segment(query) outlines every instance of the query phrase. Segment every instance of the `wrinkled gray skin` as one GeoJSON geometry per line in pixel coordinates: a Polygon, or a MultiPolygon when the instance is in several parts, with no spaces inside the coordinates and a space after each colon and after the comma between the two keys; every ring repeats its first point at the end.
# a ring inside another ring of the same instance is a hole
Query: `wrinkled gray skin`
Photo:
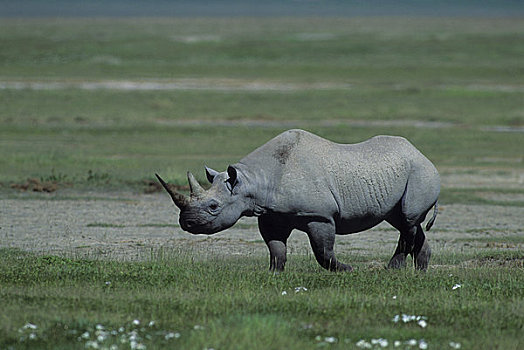
{"type": "Polygon", "coordinates": [[[212,234],[230,227],[242,216],[257,216],[260,232],[270,251],[270,270],[283,271],[286,261],[286,242],[292,230],[297,229],[307,233],[316,259],[321,266],[332,271],[352,270],[351,266],[339,262],[335,257],[333,248],[336,234],[349,234],[366,230],[385,220],[401,232],[398,245],[387,267],[394,268],[405,267],[408,253],[413,256],[416,269],[426,270],[431,253],[421,225],[430,209],[435,206],[434,214],[426,227],[428,231],[437,215],[437,200],[440,190],[439,175],[432,163],[404,138],[391,136],[377,136],[358,144],[337,144],[302,130],[289,130],[269,141],[223,172],[218,172],[206,167],[206,175],[212,186],[206,191],[200,186],[191,173],[187,173],[192,195],[188,198],[172,190],[170,186],[159,178],[177,206],[181,209],[180,224],[183,229],[194,234],[212,234]]]}

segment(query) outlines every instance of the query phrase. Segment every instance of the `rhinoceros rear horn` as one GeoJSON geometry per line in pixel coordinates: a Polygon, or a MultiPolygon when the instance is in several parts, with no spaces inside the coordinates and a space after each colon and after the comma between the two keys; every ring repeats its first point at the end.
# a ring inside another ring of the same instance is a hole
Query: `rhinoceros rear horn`
{"type": "Polygon", "coordinates": [[[187,172],[187,175],[191,193],[191,197],[193,197],[197,198],[202,197],[205,191],[198,182],[195,178],[193,174],[191,172],[187,172]]]}
{"type": "Polygon", "coordinates": [[[169,193],[173,201],[178,208],[181,209],[185,208],[188,205],[189,201],[187,197],[175,191],[173,187],[168,184],[157,174],[155,174],[158,179],[167,192],[169,193]]]}

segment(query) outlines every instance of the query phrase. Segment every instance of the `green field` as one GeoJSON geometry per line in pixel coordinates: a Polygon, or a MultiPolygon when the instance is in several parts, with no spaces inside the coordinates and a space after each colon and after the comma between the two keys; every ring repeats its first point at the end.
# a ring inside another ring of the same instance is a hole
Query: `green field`
{"type": "Polygon", "coordinates": [[[448,344],[457,342],[465,349],[518,349],[523,345],[524,313],[524,271],[519,254],[490,251],[473,256],[441,253],[435,262],[445,267],[423,274],[411,270],[395,271],[367,267],[368,259],[363,257],[355,264],[356,272],[348,274],[326,272],[317,265],[312,256],[293,257],[286,273],[275,275],[266,271],[266,260],[255,258],[218,258],[195,251],[160,251],[153,254],[150,260],[140,263],[88,260],[34,255],[3,249],[0,267],[0,302],[1,310],[0,345],[3,349],[15,344],[17,348],[85,349],[97,343],[99,347],[109,349],[114,344],[120,349],[133,348],[132,341],[147,348],[216,349],[314,349],[321,347],[332,349],[358,348],[356,343],[382,339],[388,342],[387,348],[418,349],[424,341],[430,349],[454,349],[448,344]],[[417,320],[402,321],[402,315],[421,317],[417,320]],[[396,314],[401,318],[395,323],[396,314]]]}
{"type": "Polygon", "coordinates": [[[190,169],[203,179],[202,166],[206,164],[223,169],[283,130],[294,127],[306,129],[339,142],[356,142],[377,134],[393,134],[406,136],[439,166],[455,166],[522,169],[524,110],[523,23],[517,19],[375,18],[355,19],[153,19],[3,20],[0,24],[0,87],[0,108],[1,182],[4,186],[33,177],[44,179],[58,176],[76,184],[86,184],[87,173],[105,174],[114,184],[131,183],[151,178],[155,170],[181,183],[186,170],[190,169]],[[182,83],[181,87],[158,90],[82,89],[82,83],[108,81],[142,83],[182,83]],[[13,83],[36,83],[45,88],[13,88],[13,83]],[[497,132],[501,127],[521,130],[517,132],[497,132]],[[259,84],[249,89],[242,88],[253,82],[259,84]],[[59,82],[66,87],[52,88],[59,82]]]}
{"type": "MultiPolygon", "coordinates": [[[[86,198],[108,194],[124,202],[128,193],[143,194],[156,171],[175,184],[185,185],[187,169],[204,182],[203,165],[221,170],[288,128],[303,128],[340,143],[358,142],[378,134],[404,135],[436,164],[444,183],[440,202],[444,205],[462,204],[471,206],[524,207],[524,21],[520,18],[369,18],[45,19],[1,19],[0,24],[0,200],[18,199],[31,200],[86,198]],[[36,184],[48,183],[54,194],[32,192],[36,184]]],[[[197,250],[153,249],[147,261],[131,262],[102,258],[94,252],[89,256],[37,254],[13,249],[0,249],[0,349],[55,349],[116,348],[243,349],[343,349],[369,346],[405,349],[452,349],[459,342],[462,349],[521,349],[524,343],[524,287],[522,233],[493,223],[477,230],[503,233],[500,237],[454,238],[458,241],[487,245],[480,251],[446,250],[446,242],[439,241],[428,274],[377,268],[376,261],[387,261],[390,253],[343,256],[357,268],[352,274],[325,273],[308,254],[294,254],[283,274],[268,274],[266,257],[255,256],[223,257],[197,250]],[[395,315],[422,316],[418,321],[393,322],[395,315]]],[[[8,218],[1,217],[0,240],[14,229],[8,218]]],[[[92,228],[117,229],[123,225],[93,220],[92,228]]]]}

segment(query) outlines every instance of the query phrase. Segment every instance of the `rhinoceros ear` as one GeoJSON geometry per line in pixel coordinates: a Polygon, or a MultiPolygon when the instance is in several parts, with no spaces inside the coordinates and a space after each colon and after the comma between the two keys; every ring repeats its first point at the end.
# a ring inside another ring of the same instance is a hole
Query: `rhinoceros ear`
{"type": "Polygon", "coordinates": [[[232,193],[234,187],[238,184],[238,178],[237,169],[230,165],[227,169],[228,177],[229,178],[225,181],[229,184],[229,188],[232,193]]]}
{"type": "Polygon", "coordinates": [[[220,173],[212,169],[205,166],[206,176],[208,180],[211,184],[213,183],[214,179],[214,178],[220,173]]]}

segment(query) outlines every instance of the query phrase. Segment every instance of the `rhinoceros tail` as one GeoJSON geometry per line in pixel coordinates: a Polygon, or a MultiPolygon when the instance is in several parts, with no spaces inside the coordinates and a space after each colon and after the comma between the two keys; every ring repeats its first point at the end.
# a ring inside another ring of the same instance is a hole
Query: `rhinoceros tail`
{"type": "Polygon", "coordinates": [[[432,218],[430,219],[426,225],[426,231],[429,231],[433,225],[435,221],[436,217],[438,213],[438,202],[435,202],[434,206],[434,210],[432,218]]]}

